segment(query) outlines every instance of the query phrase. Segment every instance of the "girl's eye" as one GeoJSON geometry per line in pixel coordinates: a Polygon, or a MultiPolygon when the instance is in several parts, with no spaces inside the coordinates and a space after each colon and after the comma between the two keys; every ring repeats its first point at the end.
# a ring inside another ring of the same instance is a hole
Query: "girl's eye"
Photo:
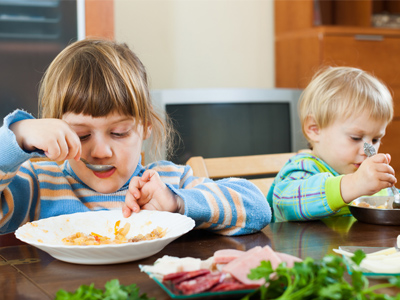
{"type": "Polygon", "coordinates": [[[80,140],[82,141],[87,140],[90,136],[90,134],[86,134],[88,135],[79,136],[80,140]]]}
{"type": "Polygon", "coordinates": [[[117,137],[124,137],[129,135],[129,131],[125,132],[121,132],[123,133],[116,132],[112,132],[111,134],[117,137]]]}
{"type": "Polygon", "coordinates": [[[363,139],[360,137],[351,137],[351,139],[355,141],[359,141],[363,139]]]}

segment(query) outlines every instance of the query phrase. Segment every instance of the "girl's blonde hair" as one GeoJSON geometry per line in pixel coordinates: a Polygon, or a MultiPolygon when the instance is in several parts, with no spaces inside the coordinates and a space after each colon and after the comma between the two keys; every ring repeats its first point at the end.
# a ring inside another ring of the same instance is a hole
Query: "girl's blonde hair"
{"type": "Polygon", "coordinates": [[[170,147],[170,138],[172,129],[167,121],[157,115],[151,102],[149,91],[146,71],[144,66],[139,59],[129,48],[126,44],[119,44],[109,40],[85,39],[71,44],[67,47],[53,60],[42,79],[39,92],[39,113],[41,118],[62,118],[65,113],[71,113],[89,115],[95,117],[103,117],[113,112],[133,117],[137,120],[136,125],[142,124],[144,129],[144,137],[148,131],[148,125],[152,127],[153,146],[159,153],[161,145],[164,141],[168,151],[170,147]]]}
{"type": "Polygon", "coordinates": [[[299,110],[302,129],[305,136],[308,139],[304,129],[305,120],[310,116],[314,118],[319,128],[325,128],[338,119],[346,119],[364,112],[368,112],[370,117],[375,120],[380,120],[389,123],[393,117],[393,102],[391,94],[386,86],[379,79],[364,71],[356,68],[346,67],[327,67],[316,73],[313,78],[300,97],[300,103],[299,110]]]}

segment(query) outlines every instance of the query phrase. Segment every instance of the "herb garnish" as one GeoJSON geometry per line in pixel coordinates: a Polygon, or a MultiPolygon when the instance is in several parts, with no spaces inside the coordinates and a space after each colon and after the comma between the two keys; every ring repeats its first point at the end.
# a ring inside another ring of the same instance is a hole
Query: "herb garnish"
{"type": "Polygon", "coordinates": [[[127,285],[121,285],[118,279],[114,279],[106,283],[104,291],[100,289],[95,288],[93,282],[90,286],[86,285],[82,285],[73,293],[68,292],[62,289],[57,292],[55,300],[117,300],[155,300],[155,298],[148,298],[146,294],[140,294],[139,289],[135,284],[127,285]]]}
{"type": "MultiPolygon", "coordinates": [[[[392,297],[388,295],[375,293],[374,291],[381,288],[400,287],[400,276],[391,276],[387,283],[378,284],[370,287],[367,277],[359,269],[353,269],[351,276],[351,284],[343,279],[343,275],[346,271],[346,265],[342,257],[335,255],[327,255],[320,260],[315,260],[309,257],[302,262],[296,262],[293,268],[287,267],[285,263],[281,263],[274,271],[270,262],[262,261],[259,267],[252,269],[248,277],[251,279],[256,280],[263,278],[269,283],[268,287],[262,286],[256,291],[246,296],[241,300],[248,300],[255,296],[261,300],[322,300],[347,300],[351,299],[368,300],[400,300],[400,294],[392,297]]],[[[357,250],[351,260],[358,266],[365,257],[365,253],[361,250],[357,250]]]]}

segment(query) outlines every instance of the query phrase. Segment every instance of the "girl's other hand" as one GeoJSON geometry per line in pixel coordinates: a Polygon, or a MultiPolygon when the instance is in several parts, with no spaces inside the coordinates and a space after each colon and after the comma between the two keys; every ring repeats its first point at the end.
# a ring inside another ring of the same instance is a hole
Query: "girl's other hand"
{"type": "Polygon", "coordinates": [[[175,212],[178,210],[178,202],[177,197],[162,181],[158,173],[153,170],[146,170],[141,177],[135,177],[131,180],[127,194],[126,193],[125,203],[123,207],[123,217],[129,217],[132,212],[138,212],[142,209],[175,212]]]}
{"type": "Polygon", "coordinates": [[[49,159],[57,161],[62,161],[66,159],[72,159],[79,160],[81,153],[81,142],[74,130],[72,130],[68,124],[62,120],[58,119],[27,119],[12,124],[10,128],[14,133],[19,146],[25,151],[29,151],[42,150],[49,159]]]}
{"type": "Polygon", "coordinates": [[[394,170],[389,164],[391,159],[390,155],[386,154],[377,154],[366,159],[355,173],[346,175],[342,178],[341,185],[341,191],[343,200],[348,203],[361,196],[373,195],[383,189],[393,186],[397,181],[394,170]]]}

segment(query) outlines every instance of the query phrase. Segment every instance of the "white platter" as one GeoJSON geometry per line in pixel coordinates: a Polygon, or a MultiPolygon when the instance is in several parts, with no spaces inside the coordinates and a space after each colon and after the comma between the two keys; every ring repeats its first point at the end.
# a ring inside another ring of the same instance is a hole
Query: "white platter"
{"type": "Polygon", "coordinates": [[[79,264],[111,264],[127,262],[137,260],[148,257],[157,253],[163,249],[169,243],[191,230],[195,225],[194,220],[181,214],[165,212],[143,210],[138,213],[134,213],[128,218],[123,218],[121,210],[113,211],[102,211],[79,213],[58,216],[27,223],[19,228],[15,233],[17,238],[46,252],[55,258],[62,261],[79,264]],[[126,237],[130,238],[139,234],[145,234],[150,232],[158,226],[167,230],[165,236],[154,240],[142,241],[133,243],[98,245],[80,246],[82,245],[64,245],[62,239],[78,232],[82,232],[86,234],[94,233],[114,239],[114,232],[115,224],[119,219],[121,229],[127,221],[132,225],[126,237]]]}

